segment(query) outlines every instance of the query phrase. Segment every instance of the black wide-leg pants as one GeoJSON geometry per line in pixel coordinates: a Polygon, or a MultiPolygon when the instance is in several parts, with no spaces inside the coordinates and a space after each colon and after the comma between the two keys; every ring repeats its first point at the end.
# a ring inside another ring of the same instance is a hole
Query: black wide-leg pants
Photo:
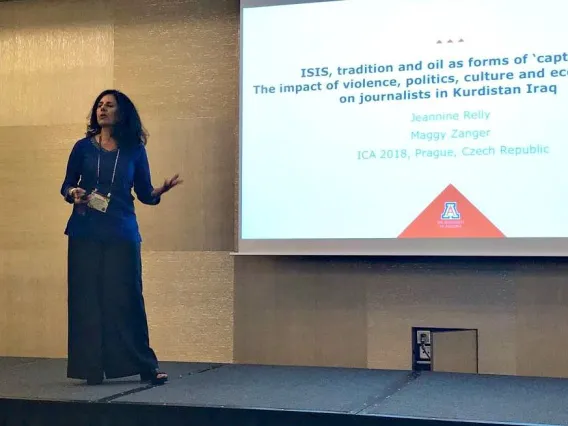
{"type": "Polygon", "coordinates": [[[67,374],[69,378],[82,379],[114,378],[131,376],[152,371],[158,368],[158,362],[155,354],[149,344],[149,335],[142,288],[142,274],[140,244],[136,242],[124,241],[109,243],[69,237],[68,254],[68,367],[67,374]]]}

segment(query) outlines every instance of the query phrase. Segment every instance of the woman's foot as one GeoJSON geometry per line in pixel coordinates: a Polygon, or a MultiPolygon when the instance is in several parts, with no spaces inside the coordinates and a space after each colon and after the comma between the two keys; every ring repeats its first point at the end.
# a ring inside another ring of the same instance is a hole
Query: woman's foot
{"type": "Polygon", "coordinates": [[[168,375],[164,372],[158,371],[159,370],[154,370],[149,372],[143,373],[140,374],[141,380],[143,382],[149,382],[153,385],[161,385],[165,383],[168,379],[168,375]]]}
{"type": "Polygon", "coordinates": [[[103,383],[103,378],[101,377],[97,377],[95,378],[88,378],[87,381],[87,385],[92,386],[99,385],[103,383]]]}

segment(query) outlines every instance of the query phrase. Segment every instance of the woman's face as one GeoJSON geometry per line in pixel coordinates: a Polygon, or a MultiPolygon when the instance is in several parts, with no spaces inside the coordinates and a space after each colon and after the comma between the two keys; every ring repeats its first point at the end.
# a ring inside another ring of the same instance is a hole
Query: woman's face
{"type": "Polygon", "coordinates": [[[109,127],[115,125],[118,121],[118,109],[116,100],[114,96],[109,94],[104,96],[100,101],[97,107],[97,119],[99,126],[104,127],[109,127]]]}

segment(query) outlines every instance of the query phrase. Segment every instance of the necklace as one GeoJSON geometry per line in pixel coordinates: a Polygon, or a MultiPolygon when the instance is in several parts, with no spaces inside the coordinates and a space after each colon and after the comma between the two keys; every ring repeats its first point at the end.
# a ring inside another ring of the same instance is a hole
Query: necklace
{"type": "MultiPolygon", "coordinates": [[[[114,185],[115,178],[117,166],[120,153],[120,149],[118,149],[117,152],[114,165],[112,177],[109,190],[107,197],[110,198],[113,185],[114,185]]],[[[97,184],[96,182],[97,188],[94,190],[97,191],[100,183],[100,171],[101,153],[100,153],[103,148],[102,147],[102,138],[101,136],[99,143],[99,147],[100,147],[98,155],[97,168],[97,184]]]]}

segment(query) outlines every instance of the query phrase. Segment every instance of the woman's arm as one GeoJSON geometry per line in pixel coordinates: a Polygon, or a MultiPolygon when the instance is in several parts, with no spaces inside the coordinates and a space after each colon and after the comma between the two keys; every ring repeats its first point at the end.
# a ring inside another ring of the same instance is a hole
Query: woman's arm
{"type": "Polygon", "coordinates": [[[156,189],[152,186],[151,175],[147,153],[145,147],[141,146],[140,150],[141,150],[135,165],[134,176],[134,192],[136,193],[138,200],[144,204],[151,205],[156,205],[160,203],[161,199],[161,193],[160,189],[156,189]]]}
{"type": "Polygon", "coordinates": [[[74,146],[70,154],[67,165],[65,177],[60,190],[61,194],[67,202],[71,204],[74,203],[73,191],[78,187],[81,176],[81,170],[82,160],[78,141],[74,146]]]}

